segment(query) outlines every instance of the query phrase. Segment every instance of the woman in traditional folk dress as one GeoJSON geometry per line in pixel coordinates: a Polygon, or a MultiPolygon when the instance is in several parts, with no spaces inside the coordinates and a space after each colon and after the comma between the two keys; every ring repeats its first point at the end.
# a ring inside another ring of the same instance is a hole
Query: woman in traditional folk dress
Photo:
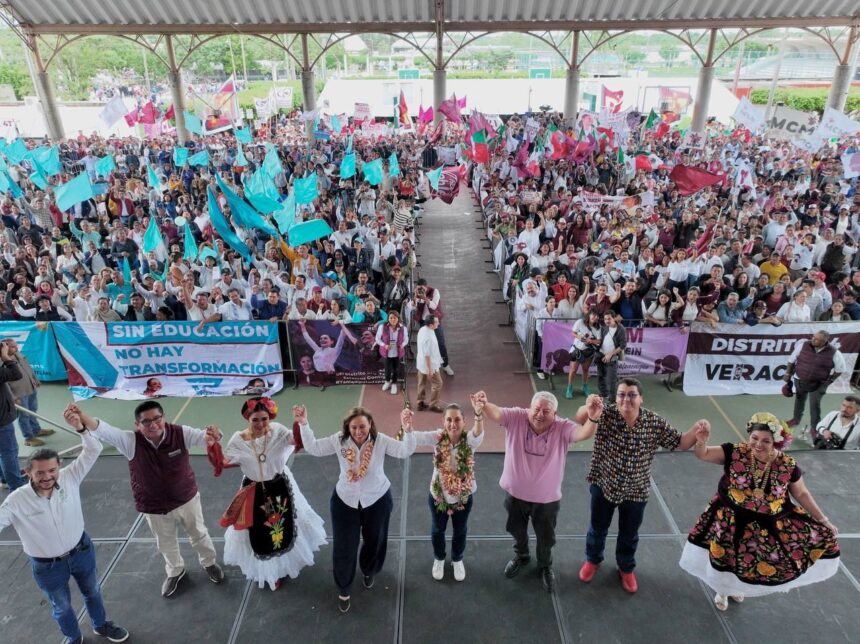
{"type": "Polygon", "coordinates": [[[381,571],[386,557],[389,521],[393,506],[390,483],[384,472],[385,455],[407,459],[415,450],[415,440],[408,428],[404,428],[405,434],[402,442],[378,432],[370,412],[362,407],[351,408],[344,419],[339,433],[317,440],[308,423],[305,406],[293,406],[294,421],[299,425],[304,450],[315,456],[337,455],[340,468],[340,474],[330,501],[333,533],[333,567],[334,577],[339,593],[338,599],[340,612],[347,612],[351,605],[351,590],[357,562],[363,574],[363,585],[367,590],[373,587],[376,575],[381,571]]]}
{"type": "Polygon", "coordinates": [[[680,561],[681,567],[704,581],[716,591],[714,602],[718,610],[727,610],[729,597],[739,603],[746,596],[760,596],[788,590],[824,580],[835,574],[839,565],[839,547],[836,540],[837,529],[822,512],[804,483],[801,471],[794,458],[781,451],[791,440],[788,429],[771,413],[756,413],[747,424],[749,442],[708,447],[709,429],[699,428],[694,452],[699,459],[724,466],[718,490],[690,533],[680,561]]]}
{"type": "Polygon", "coordinates": [[[286,463],[290,455],[302,447],[298,432],[273,421],[277,414],[277,405],[269,397],[253,397],[244,402],[241,413],[248,422],[248,427],[232,436],[222,455],[214,440],[210,441],[208,451],[218,476],[221,468],[239,466],[243,473],[242,487],[220,521],[226,527],[224,557],[225,563],[239,566],[248,579],[257,582],[261,589],[267,584],[276,591],[285,577],[297,577],[301,568],[314,564],[314,554],[326,541],[323,520],[310,506],[298,487],[286,463]]]}
{"type": "MultiPolygon", "coordinates": [[[[442,429],[431,431],[414,433],[416,446],[434,447],[433,458],[434,467],[430,483],[429,504],[431,516],[431,540],[434,553],[432,576],[437,582],[443,579],[446,554],[445,536],[449,517],[453,528],[451,548],[451,558],[455,581],[464,581],[466,574],[463,558],[466,544],[468,519],[473,503],[473,495],[477,488],[475,479],[474,452],[483,441],[483,402],[476,402],[473,397],[472,403],[475,413],[475,421],[471,431],[464,431],[464,419],[460,405],[450,403],[444,410],[442,429]]],[[[412,428],[413,412],[405,408],[401,414],[401,425],[408,430],[412,428]]]]}

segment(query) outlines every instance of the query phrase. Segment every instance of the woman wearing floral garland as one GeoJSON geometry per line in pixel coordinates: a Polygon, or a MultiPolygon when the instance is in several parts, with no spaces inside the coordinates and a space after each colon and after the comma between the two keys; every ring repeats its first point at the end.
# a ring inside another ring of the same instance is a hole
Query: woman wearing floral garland
{"type": "Polygon", "coordinates": [[[839,565],[839,547],[836,540],[837,529],[822,512],[804,483],[801,471],[794,458],[781,451],[792,440],[787,428],[771,413],[758,413],[753,415],[747,426],[749,442],[708,447],[709,428],[699,428],[696,433],[695,454],[699,459],[725,466],[717,493],[690,533],[680,561],[681,567],[704,581],[716,591],[714,602],[719,611],[726,611],[729,598],[741,603],[745,596],[760,596],[788,590],[824,580],[835,574],[839,565]]]}
{"type": "MultiPolygon", "coordinates": [[[[464,581],[466,573],[463,561],[467,535],[467,524],[473,501],[473,495],[477,488],[474,467],[474,452],[483,441],[483,402],[476,401],[473,395],[472,402],[475,413],[475,422],[471,431],[463,432],[464,420],[461,408],[458,404],[448,404],[443,412],[443,429],[414,433],[416,446],[434,447],[433,458],[434,468],[431,476],[429,502],[431,517],[431,538],[434,554],[432,577],[438,581],[443,579],[446,553],[445,536],[449,517],[453,528],[451,548],[451,557],[455,580],[464,581]]],[[[405,408],[401,414],[401,425],[406,429],[412,429],[413,412],[405,408]]]]}
{"type": "Polygon", "coordinates": [[[311,507],[299,489],[286,463],[293,451],[301,448],[301,441],[297,439],[297,428],[291,430],[279,423],[271,422],[277,417],[277,404],[269,397],[252,397],[244,402],[240,413],[248,422],[248,427],[232,436],[223,453],[214,438],[208,439],[207,451],[218,476],[223,467],[241,467],[243,473],[242,488],[221,519],[222,526],[226,527],[224,555],[225,563],[238,565],[247,578],[258,583],[261,589],[267,584],[276,591],[285,577],[297,577],[301,568],[314,564],[314,554],[326,541],[323,520],[311,507]]]}
{"type": "Polygon", "coordinates": [[[333,575],[339,592],[339,610],[347,613],[351,604],[350,595],[357,562],[362,570],[364,588],[373,588],[375,576],[382,570],[387,550],[388,527],[393,504],[389,481],[384,472],[385,455],[406,459],[415,451],[415,438],[406,426],[403,442],[378,432],[370,412],[362,407],[351,408],[344,419],[340,433],[317,440],[308,423],[306,407],[293,406],[293,416],[300,429],[303,447],[310,454],[317,456],[337,455],[340,468],[340,474],[330,501],[333,532],[333,575]]]}

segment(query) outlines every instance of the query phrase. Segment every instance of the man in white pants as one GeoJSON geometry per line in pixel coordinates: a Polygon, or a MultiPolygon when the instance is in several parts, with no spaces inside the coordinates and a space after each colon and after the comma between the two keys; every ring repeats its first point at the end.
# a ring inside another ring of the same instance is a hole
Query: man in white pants
{"type": "Polygon", "coordinates": [[[100,440],[114,447],[128,459],[132,490],[137,510],[143,513],[156,540],[157,547],[165,560],[166,578],[162,586],[162,597],[171,597],[185,574],[185,564],[180,552],[177,536],[177,523],[182,524],[198,557],[210,580],[217,584],[223,581],[225,575],[216,561],[216,551],[204,523],[197,484],[190,462],[188,448],[205,445],[207,435],[220,436],[220,431],[215,426],[207,426],[205,430],[165,422],[163,409],[157,401],[151,400],[139,404],[135,410],[135,431],[123,431],[87,414],[71,403],[63,414],[69,418],[79,417],[84,427],[100,440]]]}

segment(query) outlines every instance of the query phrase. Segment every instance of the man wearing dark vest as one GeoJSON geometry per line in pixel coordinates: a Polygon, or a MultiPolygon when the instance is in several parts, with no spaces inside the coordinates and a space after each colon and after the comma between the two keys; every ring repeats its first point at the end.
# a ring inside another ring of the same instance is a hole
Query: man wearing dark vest
{"type": "Polygon", "coordinates": [[[415,311],[415,319],[424,320],[428,315],[437,318],[438,322],[435,332],[443,362],[441,368],[448,376],[453,376],[454,372],[448,361],[448,354],[443,331],[441,325],[444,315],[439,290],[428,285],[426,279],[422,278],[417,280],[412,305],[415,311]]]}
{"type": "Polygon", "coordinates": [[[165,422],[163,409],[158,402],[150,400],[139,404],[135,410],[135,431],[123,431],[85,413],[73,403],[66,408],[79,415],[84,426],[103,442],[114,447],[128,459],[132,490],[137,511],[143,513],[156,540],[157,547],[165,560],[166,578],[162,586],[162,596],[169,597],[175,593],[186,572],[177,537],[177,523],[181,523],[190,538],[190,542],[210,580],[217,584],[223,581],[224,573],[216,561],[216,552],[204,522],[198,489],[189,456],[189,448],[206,445],[206,435],[220,436],[219,429],[208,425],[205,430],[165,422]]]}
{"type": "Polygon", "coordinates": [[[807,398],[809,396],[811,422],[810,427],[817,428],[821,417],[821,400],[827,389],[845,370],[846,366],[842,353],[829,343],[829,334],[822,330],[815,333],[810,340],[797,343],[793,352],[789,358],[784,379],[788,383],[794,382],[796,396],[792,418],[787,422],[790,427],[798,426],[802,418],[807,398]]]}

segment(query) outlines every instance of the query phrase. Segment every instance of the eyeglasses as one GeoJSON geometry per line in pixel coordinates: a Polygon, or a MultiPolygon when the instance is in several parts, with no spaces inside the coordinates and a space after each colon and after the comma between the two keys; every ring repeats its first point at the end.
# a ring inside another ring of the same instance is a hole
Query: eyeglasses
{"type": "Polygon", "coordinates": [[[162,421],[164,417],[163,415],[159,415],[152,418],[140,419],[136,422],[145,427],[149,427],[162,421]]]}
{"type": "Polygon", "coordinates": [[[628,392],[626,393],[616,393],[616,397],[620,399],[634,400],[640,395],[636,392],[628,392]]]}

